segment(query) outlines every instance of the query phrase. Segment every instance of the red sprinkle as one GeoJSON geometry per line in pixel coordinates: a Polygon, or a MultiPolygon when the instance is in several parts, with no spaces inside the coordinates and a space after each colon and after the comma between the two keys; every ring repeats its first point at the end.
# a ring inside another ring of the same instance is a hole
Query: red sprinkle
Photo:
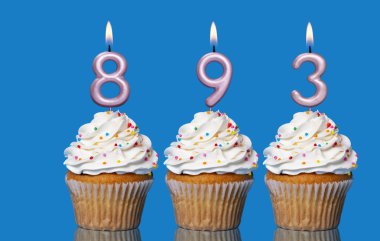
{"type": "Polygon", "coordinates": [[[328,129],[331,125],[331,123],[327,123],[327,127],[328,129]]]}
{"type": "Polygon", "coordinates": [[[191,160],[195,157],[192,156],[190,156],[190,160],[191,160]]]}
{"type": "Polygon", "coordinates": [[[179,148],[181,148],[181,146],[179,145],[176,146],[179,148]]]}
{"type": "Polygon", "coordinates": [[[118,146],[116,142],[114,145],[114,146],[118,146]]]}
{"type": "Polygon", "coordinates": [[[81,146],[79,145],[77,145],[77,148],[81,148],[81,146]]]}
{"type": "Polygon", "coordinates": [[[290,160],[294,158],[292,157],[291,155],[289,158],[290,160]]]}
{"type": "Polygon", "coordinates": [[[280,145],[277,145],[277,148],[280,148],[280,145]]]}
{"type": "Polygon", "coordinates": [[[128,128],[130,128],[132,124],[130,123],[128,123],[128,128]]]}
{"type": "Polygon", "coordinates": [[[93,156],[90,156],[90,160],[94,159],[93,158],[93,156]]]}

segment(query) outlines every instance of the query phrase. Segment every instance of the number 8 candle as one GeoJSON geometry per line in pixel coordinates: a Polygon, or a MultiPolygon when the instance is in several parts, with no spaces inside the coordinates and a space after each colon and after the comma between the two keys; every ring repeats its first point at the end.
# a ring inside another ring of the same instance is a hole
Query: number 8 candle
{"type": "Polygon", "coordinates": [[[103,52],[96,56],[93,62],[93,69],[96,75],[96,78],[92,84],[90,90],[91,96],[94,102],[101,106],[108,107],[115,107],[123,105],[127,100],[129,96],[130,90],[128,82],[124,79],[123,75],[125,74],[127,67],[127,63],[124,57],[120,54],[115,52],[111,52],[111,46],[113,42],[112,29],[110,22],[108,22],[106,29],[106,42],[108,45],[108,52],[103,52]],[[107,98],[102,95],[101,90],[101,86],[108,82],[111,82],[117,84],[120,90],[119,94],[113,98],[107,98]],[[116,63],[117,69],[112,73],[106,73],[103,68],[103,66],[106,61],[112,61],[116,63]]]}
{"type": "Polygon", "coordinates": [[[213,46],[213,52],[205,54],[199,61],[197,67],[197,74],[200,81],[206,86],[215,89],[215,92],[211,96],[206,99],[206,105],[210,107],[210,108],[214,106],[219,102],[226,92],[230,83],[232,75],[232,67],[231,63],[228,58],[224,55],[220,53],[216,53],[215,46],[217,43],[217,32],[216,27],[214,22],[212,22],[210,33],[210,42],[213,46]],[[217,62],[222,65],[223,69],[223,73],[219,78],[213,79],[208,76],[206,72],[206,68],[210,62],[217,62]]]}

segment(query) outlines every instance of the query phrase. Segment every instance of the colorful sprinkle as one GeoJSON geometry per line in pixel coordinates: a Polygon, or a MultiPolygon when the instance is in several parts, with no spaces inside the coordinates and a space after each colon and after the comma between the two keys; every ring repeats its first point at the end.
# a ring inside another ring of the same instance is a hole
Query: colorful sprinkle
{"type": "Polygon", "coordinates": [[[305,133],[305,136],[308,136],[309,134],[310,133],[305,133]]]}
{"type": "Polygon", "coordinates": [[[177,148],[181,148],[181,145],[177,145],[177,148]]]}
{"type": "Polygon", "coordinates": [[[221,160],[217,160],[217,163],[220,164],[221,162],[221,160]]]}
{"type": "Polygon", "coordinates": [[[302,165],[305,165],[306,163],[307,162],[302,162],[302,165]]]}
{"type": "Polygon", "coordinates": [[[294,127],[293,130],[296,131],[297,129],[297,127],[294,127]]]}
{"type": "Polygon", "coordinates": [[[109,136],[109,133],[107,132],[104,134],[107,136],[109,136]]]}
{"type": "Polygon", "coordinates": [[[94,127],[94,131],[95,131],[99,128],[96,127],[94,127]]]}
{"type": "Polygon", "coordinates": [[[117,160],[117,163],[121,163],[121,161],[119,160],[117,160]]]}
{"type": "Polygon", "coordinates": [[[148,161],[148,158],[146,157],[145,156],[144,161],[148,161]]]}
{"type": "Polygon", "coordinates": [[[92,156],[90,156],[89,159],[91,160],[95,157],[92,156]]]}
{"type": "Polygon", "coordinates": [[[108,155],[105,153],[104,152],[103,157],[106,157],[108,155]]]}
{"type": "Polygon", "coordinates": [[[190,160],[193,160],[194,157],[192,156],[190,156],[190,160]]]}
{"type": "Polygon", "coordinates": [[[209,133],[205,133],[206,136],[209,136],[209,133]]]}
{"type": "Polygon", "coordinates": [[[207,163],[208,162],[203,162],[203,165],[206,165],[207,163]]]}
{"type": "Polygon", "coordinates": [[[290,155],[289,160],[292,160],[294,158],[291,156],[290,155]]]}
{"type": "Polygon", "coordinates": [[[197,131],[199,129],[196,127],[194,127],[194,130],[197,131]]]}
{"type": "Polygon", "coordinates": [[[108,163],[106,162],[102,162],[103,165],[106,165],[108,163]]]}
{"type": "Polygon", "coordinates": [[[320,160],[316,160],[316,163],[319,164],[320,162],[320,160]]]}
{"type": "Polygon", "coordinates": [[[76,147],[80,149],[82,147],[80,145],[76,145],[78,146],[76,147]]]}

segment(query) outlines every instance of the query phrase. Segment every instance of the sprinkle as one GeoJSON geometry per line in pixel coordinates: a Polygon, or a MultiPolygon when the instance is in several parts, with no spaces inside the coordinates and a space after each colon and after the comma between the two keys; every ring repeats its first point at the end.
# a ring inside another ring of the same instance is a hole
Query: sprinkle
{"type": "Polygon", "coordinates": [[[190,156],[190,160],[193,160],[194,157],[192,156],[190,156]]]}
{"type": "Polygon", "coordinates": [[[289,160],[292,160],[294,158],[291,156],[290,155],[289,160]]]}
{"type": "Polygon", "coordinates": [[[280,148],[280,145],[275,146],[278,148],[280,148]]]}
{"type": "Polygon", "coordinates": [[[205,153],[204,152],[203,157],[206,157],[208,155],[205,153]]]}
{"type": "Polygon", "coordinates": [[[119,111],[118,114],[119,118],[121,115],[119,111]]]}
{"type": "Polygon", "coordinates": [[[352,167],[356,167],[356,163],[352,163],[352,167]]]}
{"type": "Polygon", "coordinates": [[[178,141],[181,141],[183,139],[179,138],[178,137],[178,141]]]}
{"type": "Polygon", "coordinates": [[[199,129],[196,127],[194,127],[194,130],[197,131],[199,129]]]}
{"type": "Polygon", "coordinates": [[[83,159],[81,158],[79,158],[79,161],[83,159]]]}
{"type": "Polygon", "coordinates": [[[200,140],[204,139],[202,138],[204,137],[200,136],[200,140]]]}
{"type": "Polygon", "coordinates": [[[156,163],[152,163],[153,168],[154,167],[157,167],[157,164],[156,163]]]}
{"type": "Polygon", "coordinates": [[[198,142],[195,142],[194,145],[198,145],[198,142]]]}
{"type": "Polygon", "coordinates": [[[297,127],[294,127],[293,130],[296,131],[297,129],[297,127]]]}
{"type": "Polygon", "coordinates": [[[147,152],[149,153],[150,151],[148,148],[147,152]]]}
{"type": "Polygon", "coordinates": [[[148,158],[146,157],[145,156],[144,161],[148,161],[148,158]]]}
{"type": "Polygon", "coordinates": [[[326,131],[327,133],[331,131],[327,129],[326,131]]]}
{"type": "Polygon", "coordinates": [[[117,146],[117,143],[115,143],[114,146],[117,146]]]}
{"type": "Polygon", "coordinates": [[[110,111],[105,112],[109,115],[110,113],[110,111]]]}
{"type": "Polygon", "coordinates": [[[131,123],[128,123],[127,127],[129,128],[133,125],[131,123]]]}
{"type": "Polygon", "coordinates": [[[298,145],[298,142],[296,142],[294,143],[292,144],[296,146],[298,145]]]}
{"type": "Polygon", "coordinates": [[[98,138],[101,140],[104,138],[101,136],[98,138]]]}
{"type": "Polygon", "coordinates": [[[216,147],[219,145],[216,143],[213,145],[216,147]]]}
{"type": "Polygon", "coordinates": [[[304,157],[306,157],[306,154],[304,153],[301,155],[304,157]]]}
{"type": "Polygon", "coordinates": [[[252,172],[249,172],[248,175],[251,176],[252,176],[252,172]]]}
{"type": "Polygon", "coordinates": [[[104,134],[107,136],[109,136],[109,133],[107,132],[104,134]]]}
{"type": "Polygon", "coordinates": [[[82,137],[82,134],[79,134],[79,137],[82,137]]]}
{"type": "Polygon", "coordinates": [[[218,134],[215,134],[214,137],[218,138],[219,137],[218,134]]]}
{"type": "Polygon", "coordinates": [[[120,147],[122,147],[122,144],[117,145],[120,147]]]}
{"type": "Polygon", "coordinates": [[[177,145],[178,148],[181,148],[181,145],[177,145]]]}
{"type": "Polygon", "coordinates": [[[91,160],[95,157],[92,156],[90,156],[89,159],[91,160]]]}
{"type": "Polygon", "coordinates": [[[344,157],[344,161],[347,161],[347,157],[344,157]]]}
{"type": "Polygon", "coordinates": [[[228,126],[226,127],[231,128],[232,127],[232,123],[228,123],[228,126]]]}
{"type": "Polygon", "coordinates": [[[119,137],[117,133],[115,136],[117,139],[119,137]]]}
{"type": "Polygon", "coordinates": [[[257,163],[253,163],[252,165],[255,169],[257,167],[257,163]]]}
{"type": "Polygon", "coordinates": [[[317,146],[316,142],[315,144],[314,142],[314,146],[317,146]]]}
{"type": "Polygon", "coordinates": [[[321,144],[318,144],[318,147],[321,147],[321,144]]]}
{"type": "Polygon", "coordinates": [[[80,149],[82,147],[80,145],[76,145],[78,146],[76,147],[80,149]]]}
{"type": "Polygon", "coordinates": [[[206,136],[209,136],[209,133],[205,133],[206,136]]]}
{"type": "Polygon", "coordinates": [[[94,145],[98,145],[98,142],[95,142],[94,145]]]}
{"type": "Polygon", "coordinates": [[[327,123],[327,128],[331,127],[331,123],[327,123]]]}
{"type": "Polygon", "coordinates": [[[128,128],[127,132],[129,133],[130,131],[128,128]]]}
{"type": "Polygon", "coordinates": [[[222,147],[222,144],[219,144],[219,147],[222,147]]]}
{"type": "Polygon", "coordinates": [[[244,160],[247,161],[248,161],[248,157],[245,157],[244,160]]]}
{"type": "Polygon", "coordinates": [[[105,153],[104,152],[103,157],[106,157],[108,155],[105,153]]]}
{"type": "Polygon", "coordinates": [[[305,165],[306,163],[307,162],[302,162],[302,165],[305,165]]]}
{"type": "Polygon", "coordinates": [[[316,160],[316,163],[319,164],[320,162],[320,160],[316,160]]]}
{"type": "Polygon", "coordinates": [[[94,131],[95,131],[99,128],[96,127],[94,127],[94,131]]]}
{"type": "Polygon", "coordinates": [[[209,114],[212,112],[208,111],[205,113],[209,114]]]}
{"type": "Polygon", "coordinates": [[[305,132],[305,136],[308,136],[310,134],[306,133],[305,132]]]}
{"type": "Polygon", "coordinates": [[[106,165],[108,163],[106,162],[102,162],[103,165],[106,165]]]}
{"type": "Polygon", "coordinates": [[[220,164],[221,162],[221,160],[217,160],[217,163],[220,164]]]}
{"type": "Polygon", "coordinates": [[[318,138],[318,134],[315,134],[314,137],[317,138],[318,138]]]}
{"type": "Polygon", "coordinates": [[[149,172],[148,175],[151,176],[152,176],[152,172],[149,172]]]}
{"type": "Polygon", "coordinates": [[[182,134],[179,134],[179,137],[182,137],[182,134]]]}
{"type": "Polygon", "coordinates": [[[207,163],[208,162],[203,162],[203,165],[206,165],[207,163]]]}
{"type": "Polygon", "coordinates": [[[310,114],[310,113],[309,109],[307,112],[306,110],[306,114],[310,114]]]}
{"type": "Polygon", "coordinates": [[[299,140],[302,140],[302,136],[299,136],[299,140]]]}
{"type": "Polygon", "coordinates": [[[78,158],[78,156],[73,157],[77,160],[78,158]]]}
{"type": "Polygon", "coordinates": [[[78,141],[81,141],[81,138],[78,138],[78,141]]]}
{"type": "Polygon", "coordinates": [[[280,138],[276,138],[277,141],[280,141],[280,138]]]}
{"type": "Polygon", "coordinates": [[[227,132],[229,133],[230,131],[228,128],[227,132]]]}
{"type": "Polygon", "coordinates": [[[118,160],[117,159],[117,163],[120,163],[122,161],[118,160]]]}
{"type": "Polygon", "coordinates": [[[178,160],[178,156],[175,156],[175,159],[178,160]]]}
{"type": "Polygon", "coordinates": [[[278,157],[276,156],[274,156],[274,158],[276,161],[278,157]]]}

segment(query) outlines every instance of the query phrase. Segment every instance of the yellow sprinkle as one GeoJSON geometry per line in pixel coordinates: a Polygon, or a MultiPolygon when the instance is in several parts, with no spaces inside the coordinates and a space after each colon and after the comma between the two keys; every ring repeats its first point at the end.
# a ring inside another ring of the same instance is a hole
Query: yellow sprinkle
{"type": "Polygon", "coordinates": [[[318,138],[318,134],[315,134],[314,137],[317,138],[318,138]]]}
{"type": "Polygon", "coordinates": [[[215,134],[214,137],[218,138],[218,134],[215,134]]]}
{"type": "Polygon", "coordinates": [[[194,145],[198,145],[198,142],[195,142],[194,145]]]}
{"type": "Polygon", "coordinates": [[[306,111],[306,114],[310,114],[310,111],[306,111]]]}
{"type": "Polygon", "coordinates": [[[115,136],[117,139],[119,137],[117,133],[115,136]]]}
{"type": "Polygon", "coordinates": [[[128,132],[130,132],[129,128],[127,131],[128,132]]]}
{"type": "Polygon", "coordinates": [[[302,138],[303,137],[299,136],[299,140],[302,140],[302,138]]]}
{"type": "Polygon", "coordinates": [[[316,163],[319,164],[320,162],[320,160],[316,160],[316,163]]]}
{"type": "Polygon", "coordinates": [[[307,164],[305,163],[307,162],[302,162],[303,165],[307,164]]]}
{"type": "Polygon", "coordinates": [[[231,132],[232,136],[233,135],[237,133],[234,131],[231,132]]]}
{"type": "Polygon", "coordinates": [[[101,163],[104,165],[105,165],[108,163],[106,162],[101,163]]]}
{"type": "Polygon", "coordinates": [[[298,145],[298,142],[296,142],[292,145],[296,145],[294,146],[298,145]]]}
{"type": "Polygon", "coordinates": [[[217,163],[221,163],[221,160],[217,160],[217,163]]]}
{"type": "Polygon", "coordinates": [[[95,142],[94,145],[98,145],[98,142],[95,142]]]}
{"type": "Polygon", "coordinates": [[[331,130],[331,135],[334,135],[335,133],[334,129],[332,132],[331,130]]]}
{"type": "Polygon", "coordinates": [[[110,114],[110,111],[105,112],[108,114],[110,114]]]}
{"type": "Polygon", "coordinates": [[[212,112],[208,111],[207,110],[207,114],[210,114],[212,112]]]}
{"type": "Polygon", "coordinates": [[[200,140],[204,139],[202,138],[204,137],[200,136],[200,140]]]}
{"type": "Polygon", "coordinates": [[[207,163],[208,162],[203,162],[203,165],[206,165],[207,163]]]}
{"type": "Polygon", "coordinates": [[[228,132],[230,132],[229,128],[227,131],[228,132]]]}
{"type": "Polygon", "coordinates": [[[135,131],[133,131],[132,130],[131,135],[134,135],[135,133],[135,131]]]}
{"type": "Polygon", "coordinates": [[[122,161],[118,160],[117,159],[117,163],[120,163],[122,161]]]}
{"type": "Polygon", "coordinates": [[[331,131],[327,129],[326,131],[327,133],[331,131]]]}

